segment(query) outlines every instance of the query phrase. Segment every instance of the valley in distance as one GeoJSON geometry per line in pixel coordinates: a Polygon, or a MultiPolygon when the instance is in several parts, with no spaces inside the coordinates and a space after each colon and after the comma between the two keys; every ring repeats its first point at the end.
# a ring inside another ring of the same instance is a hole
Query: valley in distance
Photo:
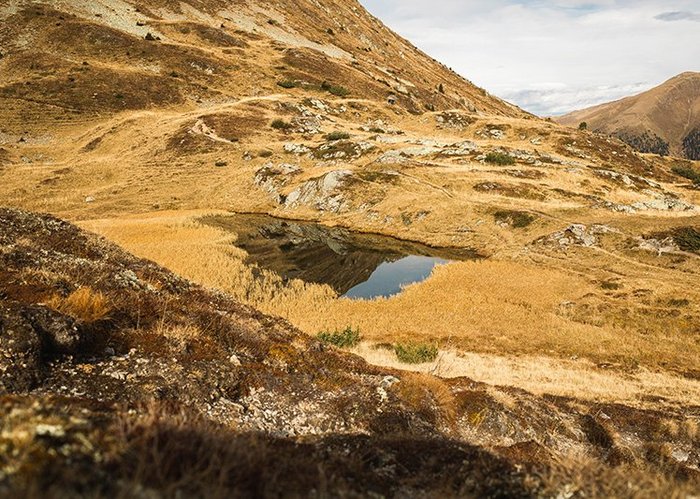
{"type": "Polygon", "coordinates": [[[4,0],[0,6],[0,497],[410,497],[695,498],[700,492],[700,73],[684,73],[643,94],[551,119],[540,118],[479,88],[387,28],[354,0],[253,1],[249,0],[4,0]]]}

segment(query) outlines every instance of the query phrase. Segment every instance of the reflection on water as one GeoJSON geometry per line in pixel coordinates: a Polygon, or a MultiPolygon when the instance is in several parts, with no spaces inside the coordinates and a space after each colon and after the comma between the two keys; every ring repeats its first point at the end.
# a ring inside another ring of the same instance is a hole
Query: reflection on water
{"type": "Polygon", "coordinates": [[[424,280],[429,277],[434,267],[452,261],[478,258],[479,254],[469,249],[440,249],[383,236],[358,233],[339,228],[333,228],[310,222],[289,221],[262,215],[205,216],[202,222],[237,234],[236,246],[248,252],[248,262],[270,270],[287,279],[299,279],[310,282],[330,285],[340,295],[350,298],[362,298],[367,299],[392,296],[400,292],[403,286],[424,280]]]}
{"type": "Polygon", "coordinates": [[[396,261],[381,263],[366,281],[351,288],[344,296],[349,298],[366,299],[380,297],[389,297],[399,293],[404,286],[422,281],[428,278],[436,266],[449,263],[449,260],[433,257],[410,255],[396,261]]]}

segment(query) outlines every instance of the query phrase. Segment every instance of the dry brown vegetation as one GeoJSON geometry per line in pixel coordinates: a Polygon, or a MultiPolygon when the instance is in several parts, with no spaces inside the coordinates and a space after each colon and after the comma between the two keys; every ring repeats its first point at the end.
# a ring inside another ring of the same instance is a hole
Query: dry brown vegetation
{"type": "Polygon", "coordinates": [[[47,301],[47,305],[54,310],[64,313],[76,319],[87,322],[94,322],[107,317],[111,309],[108,299],[100,292],[85,286],[77,289],[65,297],[59,296],[54,296],[47,301]]]}

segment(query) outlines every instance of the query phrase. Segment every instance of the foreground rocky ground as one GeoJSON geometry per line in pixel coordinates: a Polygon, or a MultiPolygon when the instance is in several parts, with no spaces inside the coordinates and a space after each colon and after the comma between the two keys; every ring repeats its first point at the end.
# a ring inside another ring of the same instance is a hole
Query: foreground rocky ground
{"type": "Polygon", "coordinates": [[[489,387],[464,378],[448,380],[370,366],[360,358],[334,350],[298,332],[282,320],[267,317],[224,296],[200,288],[147,261],[140,260],[101,239],[53,217],[2,208],[0,220],[0,496],[195,496],[278,495],[558,497],[663,495],[689,497],[699,486],[698,406],[664,413],[550,397],[536,397],[518,389],[489,387]]]}

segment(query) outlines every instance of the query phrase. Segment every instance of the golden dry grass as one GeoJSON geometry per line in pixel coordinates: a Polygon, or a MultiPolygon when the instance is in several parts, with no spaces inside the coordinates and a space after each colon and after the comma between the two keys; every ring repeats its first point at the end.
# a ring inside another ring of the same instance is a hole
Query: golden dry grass
{"type": "Polygon", "coordinates": [[[88,287],[80,287],[66,297],[54,296],[46,302],[47,306],[81,321],[88,322],[93,322],[107,317],[111,310],[109,301],[105,295],[88,287]]]}

